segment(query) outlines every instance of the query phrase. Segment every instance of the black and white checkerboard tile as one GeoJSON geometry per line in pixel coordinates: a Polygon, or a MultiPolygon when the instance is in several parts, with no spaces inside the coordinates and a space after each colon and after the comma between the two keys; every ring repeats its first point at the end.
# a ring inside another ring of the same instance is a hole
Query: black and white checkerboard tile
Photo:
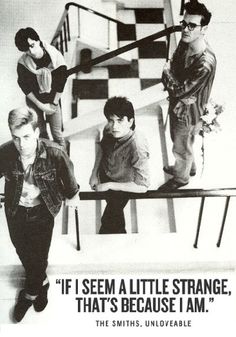
{"type": "MultiPolygon", "coordinates": [[[[93,67],[92,72],[88,74],[79,73],[77,81],[75,80],[73,91],[77,94],[80,100],[105,100],[110,97],[120,95],[129,97],[139,93],[138,92],[155,84],[159,83],[166,55],[166,41],[164,37],[155,41],[149,43],[149,45],[136,48],[130,51],[132,59],[131,63],[127,65],[112,65],[105,67],[93,67]]],[[[165,28],[164,17],[164,12],[163,8],[141,8],[137,9],[120,9],[117,13],[117,19],[125,23],[125,25],[118,25],[117,30],[119,47],[123,46],[147,36],[155,33],[165,28]]]]}

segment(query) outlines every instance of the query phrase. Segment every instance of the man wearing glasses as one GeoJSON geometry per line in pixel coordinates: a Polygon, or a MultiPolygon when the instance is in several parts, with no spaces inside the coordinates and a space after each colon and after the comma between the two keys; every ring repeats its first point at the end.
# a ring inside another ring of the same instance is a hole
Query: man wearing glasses
{"type": "Polygon", "coordinates": [[[162,76],[163,87],[168,91],[169,98],[170,133],[173,144],[173,152],[175,159],[174,165],[170,166],[166,166],[162,169],[168,174],[173,177],[157,189],[163,191],[167,191],[177,189],[188,184],[190,177],[196,175],[196,165],[194,159],[193,148],[194,136],[199,132],[201,125],[201,117],[204,113],[204,109],[208,101],[214,79],[216,67],[216,57],[205,39],[207,28],[211,18],[211,14],[203,4],[196,1],[186,2],[183,21],[181,21],[182,31],[181,39],[171,61],[164,68],[162,76]]]}

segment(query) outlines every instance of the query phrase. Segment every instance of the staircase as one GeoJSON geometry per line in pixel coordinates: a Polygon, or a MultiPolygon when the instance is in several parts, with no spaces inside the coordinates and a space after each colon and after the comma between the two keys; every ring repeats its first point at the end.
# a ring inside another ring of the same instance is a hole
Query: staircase
{"type": "MultiPolygon", "coordinates": [[[[73,95],[78,98],[77,113],[79,116],[85,113],[93,106],[102,108],[107,98],[114,96],[125,96],[130,98],[139,94],[140,91],[145,89],[160,82],[161,73],[165,60],[167,51],[165,37],[164,39],[156,41],[150,43],[150,47],[142,46],[131,51],[120,55],[123,56],[128,56],[131,60],[129,64],[117,64],[100,67],[102,66],[93,67],[90,73],[86,74],[79,72],[73,82],[73,95]]],[[[165,21],[163,7],[161,8],[135,8],[133,9],[125,8],[117,10],[117,19],[126,24],[117,24],[118,47],[122,47],[132,42],[162,30],[165,28],[165,21]]]]}
{"type": "MultiPolygon", "coordinates": [[[[168,211],[165,200],[160,208],[155,208],[151,202],[138,200],[137,213],[139,234],[112,236],[105,236],[94,235],[96,229],[95,202],[81,202],[79,208],[81,220],[81,252],[75,250],[75,226],[73,212],[69,212],[69,235],[61,235],[61,214],[57,217],[49,260],[49,277],[51,284],[48,307],[41,313],[35,313],[32,307],[20,326],[12,326],[10,316],[17,289],[22,286],[22,269],[10,241],[3,211],[0,209],[1,224],[0,231],[0,295],[0,328],[2,337],[14,335],[20,331],[26,336],[34,334],[39,336],[55,332],[60,336],[68,332],[68,323],[84,331],[91,330],[97,334],[120,332],[116,330],[92,328],[94,314],[84,315],[77,314],[73,295],[62,298],[55,283],[57,278],[65,277],[80,278],[90,275],[95,278],[113,275],[124,277],[144,276],[157,278],[166,274],[168,279],[171,274],[186,278],[228,278],[235,283],[235,243],[234,245],[236,208],[233,200],[222,247],[218,249],[215,244],[219,226],[219,217],[218,210],[222,211],[222,200],[210,200],[208,204],[211,222],[205,219],[200,237],[199,249],[193,249],[192,244],[196,228],[197,210],[195,200],[184,200],[178,199],[175,203],[175,212],[177,220],[177,232],[172,231],[162,213],[168,211]],[[156,220],[156,224],[142,214],[142,210],[148,210],[156,220]]],[[[137,114],[137,123],[151,138],[151,152],[152,188],[156,187],[163,181],[162,170],[162,154],[157,158],[157,149],[161,149],[161,138],[158,130],[165,117],[158,108],[157,102],[162,99],[158,84],[164,59],[165,41],[160,41],[159,51],[163,46],[161,58],[135,49],[131,56],[132,61],[125,65],[111,65],[107,67],[94,67],[89,74],[79,73],[75,79],[73,91],[79,96],[80,86],[77,81],[87,81],[87,94],[84,88],[78,101],[78,118],[65,122],[65,132],[72,142],[72,158],[75,163],[77,178],[84,190],[89,190],[88,179],[94,158],[96,137],[104,122],[102,111],[105,100],[114,95],[123,95],[136,98],[134,103],[137,114]],[[98,83],[101,87],[102,97],[96,90],[98,83]],[[88,95],[95,90],[94,98],[88,95]],[[102,81],[91,85],[94,80],[102,81]]],[[[164,25],[165,17],[162,23],[135,22],[138,9],[133,7],[138,3],[134,0],[121,0],[125,5],[133,8],[118,8],[117,17],[127,22],[129,29],[117,31],[120,46],[132,41],[135,32],[136,38],[145,33],[152,33],[155,26],[164,25]],[[127,35],[130,31],[133,35],[127,35]]],[[[232,291],[231,302],[222,303],[219,320],[209,314],[195,324],[194,333],[198,328],[200,333],[205,333],[201,328],[205,317],[216,332],[225,331],[225,326],[235,328],[233,313],[235,309],[235,292],[232,291]],[[222,308],[224,308],[224,319],[226,323],[222,323],[222,308]]],[[[71,111],[71,97],[73,82],[72,77],[63,95],[67,98],[63,102],[64,110],[71,111]]],[[[143,12],[146,4],[161,5],[158,0],[140,0],[143,12]]],[[[75,50],[73,48],[66,57],[71,59],[71,66],[76,64],[75,50]]],[[[129,206],[126,211],[129,218],[130,212],[129,206]]],[[[154,204],[159,204],[161,200],[155,200],[154,204]]],[[[104,314],[98,318],[104,320],[104,314]]],[[[168,153],[171,149],[167,143],[168,153]]],[[[155,42],[152,47],[156,50],[155,42]]],[[[131,226],[128,220],[129,231],[131,226]]],[[[121,1],[115,1],[120,5],[121,1]]]]}

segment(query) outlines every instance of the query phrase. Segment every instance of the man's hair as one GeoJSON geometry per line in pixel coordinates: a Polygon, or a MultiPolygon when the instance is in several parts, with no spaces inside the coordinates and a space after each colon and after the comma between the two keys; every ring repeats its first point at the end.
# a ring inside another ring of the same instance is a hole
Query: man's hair
{"type": "Polygon", "coordinates": [[[34,131],[37,128],[38,124],[38,120],[36,112],[32,109],[27,107],[23,107],[21,108],[17,108],[10,111],[8,117],[8,125],[10,129],[11,130],[19,128],[23,126],[24,125],[31,124],[34,131]]]}
{"type": "Polygon", "coordinates": [[[29,49],[29,47],[28,38],[29,38],[35,41],[39,41],[40,39],[39,35],[38,34],[33,28],[29,27],[25,28],[23,28],[18,31],[15,36],[15,44],[18,49],[19,50],[25,52],[29,49]]]}
{"type": "Polygon", "coordinates": [[[200,3],[196,0],[191,0],[191,1],[185,4],[184,8],[188,14],[193,15],[201,15],[201,25],[204,26],[208,25],[210,21],[212,14],[211,14],[203,3],[200,3]]]}
{"type": "Polygon", "coordinates": [[[122,118],[126,116],[129,121],[132,117],[134,121],[131,127],[132,130],[136,129],[135,128],[135,122],[134,109],[132,103],[128,101],[126,97],[119,97],[115,96],[107,100],[107,101],[104,107],[104,115],[108,120],[110,116],[115,115],[119,117],[120,118],[122,118]]]}

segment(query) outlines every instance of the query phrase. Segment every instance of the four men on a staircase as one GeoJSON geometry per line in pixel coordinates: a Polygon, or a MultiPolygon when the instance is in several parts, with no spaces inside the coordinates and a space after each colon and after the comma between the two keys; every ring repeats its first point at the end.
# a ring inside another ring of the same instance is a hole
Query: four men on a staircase
{"type": "MultiPolygon", "coordinates": [[[[11,240],[26,272],[25,288],[20,291],[14,310],[14,318],[17,322],[21,321],[28,309],[33,305],[36,311],[43,311],[47,304],[47,293],[49,286],[46,271],[54,221],[54,217],[58,214],[63,198],[67,198],[67,205],[78,206],[78,186],[74,175],[72,162],[64,151],[65,143],[62,133],[62,121],[59,101],[66,81],[66,67],[63,56],[53,46],[41,41],[34,29],[28,28],[17,31],[15,42],[18,49],[24,52],[18,62],[17,68],[19,85],[26,96],[27,107],[17,109],[10,111],[8,121],[12,139],[13,140],[0,146],[0,177],[5,175],[5,211],[11,240]],[[48,138],[44,113],[49,121],[52,137],[56,144],[44,138],[48,138]]],[[[169,109],[171,138],[173,142],[173,152],[175,156],[175,164],[164,168],[165,172],[173,177],[160,187],[159,191],[169,191],[188,184],[190,177],[196,174],[196,165],[194,160],[193,147],[194,137],[201,127],[201,117],[208,101],[215,74],[216,64],[215,56],[205,39],[206,31],[211,15],[204,5],[194,1],[185,5],[185,13],[182,22],[182,37],[169,65],[164,68],[162,78],[163,84],[169,95],[169,109]]],[[[104,112],[107,121],[89,182],[92,189],[103,192],[107,190],[106,205],[101,221],[100,234],[109,234],[126,233],[124,213],[124,208],[129,200],[126,192],[145,193],[149,186],[149,171],[148,166],[149,152],[147,142],[143,135],[135,130],[135,117],[133,104],[124,97],[112,97],[105,103],[104,112]]]]}

